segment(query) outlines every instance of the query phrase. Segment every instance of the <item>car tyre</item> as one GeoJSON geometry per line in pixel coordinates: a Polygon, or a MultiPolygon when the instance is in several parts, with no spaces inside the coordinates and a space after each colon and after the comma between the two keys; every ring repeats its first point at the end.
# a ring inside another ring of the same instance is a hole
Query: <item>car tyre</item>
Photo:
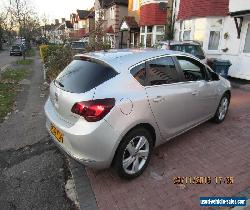
{"type": "Polygon", "coordinates": [[[229,94],[224,94],[221,99],[219,105],[213,118],[212,117],[212,121],[216,123],[220,123],[223,122],[227,114],[230,102],[230,98],[229,94]]]}
{"type": "Polygon", "coordinates": [[[118,147],[115,157],[114,162],[115,160],[115,167],[119,176],[122,178],[127,179],[132,179],[137,177],[143,173],[149,162],[151,157],[153,146],[153,140],[151,135],[149,131],[142,127],[138,127],[130,131],[123,139],[118,147]]]}

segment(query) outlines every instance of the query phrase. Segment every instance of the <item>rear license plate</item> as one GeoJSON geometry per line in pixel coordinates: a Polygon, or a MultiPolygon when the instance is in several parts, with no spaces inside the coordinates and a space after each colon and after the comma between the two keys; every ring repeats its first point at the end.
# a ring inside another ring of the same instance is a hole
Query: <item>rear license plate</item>
{"type": "Polygon", "coordinates": [[[55,126],[51,124],[50,130],[53,135],[54,135],[58,142],[63,143],[63,135],[55,126]]]}

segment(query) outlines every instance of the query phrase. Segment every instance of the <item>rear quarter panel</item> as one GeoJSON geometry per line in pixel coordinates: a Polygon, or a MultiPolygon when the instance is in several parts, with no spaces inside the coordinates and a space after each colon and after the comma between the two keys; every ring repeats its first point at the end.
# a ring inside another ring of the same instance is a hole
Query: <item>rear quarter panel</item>
{"type": "Polygon", "coordinates": [[[116,149],[122,139],[126,134],[126,133],[137,125],[143,123],[147,123],[151,125],[155,129],[156,137],[156,146],[160,142],[161,136],[157,125],[155,121],[151,110],[149,104],[146,93],[145,88],[139,84],[129,72],[123,72],[118,75],[97,87],[95,92],[94,99],[109,98],[115,98],[116,102],[115,107],[111,111],[105,118],[105,119],[114,129],[119,135],[119,138],[117,142],[116,149]],[[127,111],[125,114],[123,110],[127,111]]]}

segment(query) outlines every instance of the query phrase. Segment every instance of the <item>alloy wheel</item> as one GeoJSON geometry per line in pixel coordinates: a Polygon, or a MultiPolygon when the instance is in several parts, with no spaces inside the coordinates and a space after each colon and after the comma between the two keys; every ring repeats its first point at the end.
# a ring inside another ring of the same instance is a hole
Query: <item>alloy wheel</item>
{"type": "Polygon", "coordinates": [[[123,154],[123,158],[122,163],[124,171],[128,174],[134,174],[141,170],[145,164],[148,158],[149,154],[149,142],[145,136],[136,136],[128,143],[125,149],[123,154]]]}
{"type": "Polygon", "coordinates": [[[219,116],[219,120],[223,120],[224,119],[228,109],[228,106],[229,102],[227,97],[224,97],[221,101],[221,103],[219,109],[219,114],[218,112],[219,116]]]}

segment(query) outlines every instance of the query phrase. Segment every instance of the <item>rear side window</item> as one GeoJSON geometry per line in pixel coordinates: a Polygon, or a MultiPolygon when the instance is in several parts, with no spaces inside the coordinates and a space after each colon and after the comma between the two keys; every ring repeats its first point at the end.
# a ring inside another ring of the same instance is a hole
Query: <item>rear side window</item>
{"type": "Polygon", "coordinates": [[[144,86],[146,83],[146,68],[145,63],[141,63],[143,64],[140,64],[136,66],[130,71],[131,73],[134,77],[140,84],[144,86]]]}
{"type": "Polygon", "coordinates": [[[74,60],[61,72],[55,81],[56,85],[62,89],[69,92],[79,93],[83,93],[88,91],[96,87],[106,81],[110,79],[118,74],[116,71],[106,64],[91,60],[74,60]]]}
{"type": "Polygon", "coordinates": [[[165,57],[161,58],[158,58],[151,61],[147,62],[147,79],[149,83],[149,85],[156,85],[169,84],[179,82],[179,79],[177,71],[174,63],[171,57],[165,57]]]}

